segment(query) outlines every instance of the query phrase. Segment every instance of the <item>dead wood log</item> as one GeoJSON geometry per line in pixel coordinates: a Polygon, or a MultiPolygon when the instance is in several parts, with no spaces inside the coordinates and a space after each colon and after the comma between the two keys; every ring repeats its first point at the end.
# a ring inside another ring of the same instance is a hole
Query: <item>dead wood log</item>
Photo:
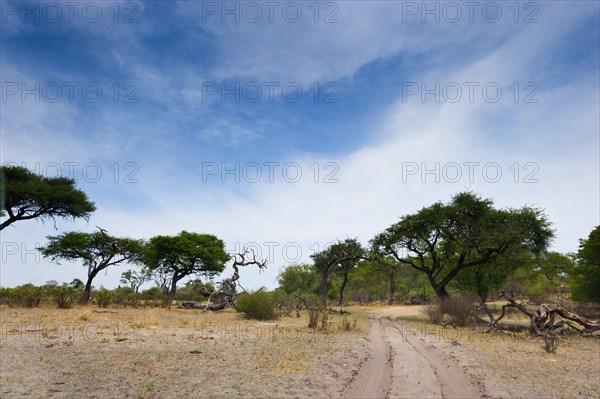
{"type": "Polygon", "coordinates": [[[179,308],[190,309],[196,309],[204,311],[215,311],[222,310],[230,306],[235,302],[237,291],[238,281],[240,277],[239,272],[239,267],[244,267],[252,265],[256,265],[261,270],[266,267],[266,260],[257,260],[255,252],[244,248],[243,252],[239,253],[234,256],[234,261],[232,265],[234,272],[230,278],[222,280],[218,285],[218,289],[212,292],[203,287],[196,288],[196,292],[203,296],[207,299],[208,304],[201,304],[197,302],[184,302],[178,305],[179,308]],[[211,302],[216,299],[216,304],[211,302]],[[251,254],[251,259],[247,257],[251,254]]]}
{"type": "Polygon", "coordinates": [[[591,333],[600,330],[600,322],[596,322],[569,311],[560,306],[547,304],[542,304],[536,312],[535,317],[535,321],[538,326],[544,325],[545,328],[552,329],[557,328],[558,324],[554,324],[554,319],[556,313],[563,318],[574,322],[584,327],[580,332],[583,333],[591,333]],[[547,324],[543,325],[549,319],[550,319],[547,324]]]}
{"type": "Polygon", "coordinates": [[[504,316],[507,308],[513,307],[518,309],[530,318],[529,330],[533,335],[540,336],[545,336],[545,331],[551,331],[566,325],[583,334],[591,333],[600,330],[600,322],[590,320],[584,317],[569,311],[560,306],[547,304],[543,304],[533,313],[521,303],[516,301],[513,295],[502,291],[500,297],[506,299],[508,303],[503,305],[500,316],[492,321],[489,332],[495,329],[504,316]],[[579,329],[571,324],[563,320],[555,324],[555,315],[559,315],[564,319],[572,321],[584,327],[583,329],[579,329]]]}

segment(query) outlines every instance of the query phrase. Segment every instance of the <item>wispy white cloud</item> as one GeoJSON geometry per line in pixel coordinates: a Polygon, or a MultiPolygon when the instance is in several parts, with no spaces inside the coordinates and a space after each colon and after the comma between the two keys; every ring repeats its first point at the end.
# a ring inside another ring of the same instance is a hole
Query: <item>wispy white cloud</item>
{"type": "MultiPolygon", "coordinates": [[[[408,80],[431,86],[437,82],[495,82],[504,89],[501,101],[492,104],[479,95],[474,102],[420,101],[419,95],[404,99],[401,92],[380,111],[381,119],[367,128],[358,150],[342,154],[321,148],[328,156],[290,151],[289,159],[254,159],[262,168],[262,179],[255,183],[242,179],[236,184],[229,174],[223,184],[219,175],[204,179],[201,162],[217,160],[199,154],[195,164],[176,157],[181,138],[169,137],[177,113],[189,116],[189,109],[201,110],[192,116],[211,122],[191,132],[191,140],[199,140],[206,148],[223,141],[233,153],[230,159],[243,159],[246,144],[269,145],[269,139],[262,127],[212,115],[197,89],[208,76],[183,64],[170,75],[158,67],[116,51],[111,56],[122,67],[134,72],[151,99],[170,108],[159,125],[107,108],[99,115],[105,134],[78,139],[73,129],[64,129],[64,136],[53,142],[48,136],[58,127],[44,124],[44,118],[57,118],[67,125],[82,116],[77,108],[36,104],[27,110],[17,104],[3,126],[3,154],[10,145],[12,157],[28,161],[77,158],[93,159],[101,151],[109,158],[133,153],[139,144],[139,184],[86,186],[102,200],[90,223],[59,223],[60,231],[74,229],[93,230],[97,224],[114,234],[138,237],[176,233],[184,229],[215,234],[224,239],[229,249],[258,242],[266,256],[270,247],[274,258],[265,276],[246,270],[242,277],[244,286],[273,285],[278,269],[291,261],[307,261],[309,254],[335,238],[357,237],[364,243],[402,215],[466,189],[494,199],[502,207],[530,204],[545,207],[558,232],[554,249],[574,252],[578,243],[600,219],[599,208],[598,73],[584,68],[584,73],[561,75],[562,65],[553,65],[557,46],[595,12],[599,7],[580,8],[557,2],[540,7],[539,24],[460,24],[404,24],[393,2],[366,3],[340,2],[339,24],[328,26],[307,21],[297,24],[205,24],[200,26],[211,33],[221,54],[209,72],[212,78],[248,78],[265,80],[333,80],[353,76],[374,61],[388,57],[413,57],[415,68],[406,71],[408,80]],[[531,82],[538,83],[537,103],[514,102],[511,84],[531,82]],[[303,174],[296,183],[282,177],[283,163],[297,162],[303,174]],[[442,169],[451,162],[460,165],[462,176],[455,184],[443,180],[442,169]],[[503,173],[497,182],[481,169],[494,162],[503,173]],[[278,162],[273,183],[268,180],[266,161],[278,162]],[[123,126],[136,140],[116,136],[123,126]],[[477,162],[472,181],[465,162],[477,162]],[[537,182],[525,183],[526,176],[533,171],[537,182]],[[432,171],[439,162],[438,171],[423,175],[423,166],[432,171]],[[407,166],[420,168],[416,174],[407,174],[407,166]],[[421,55],[427,67],[418,68],[421,55]],[[296,247],[303,252],[296,260],[296,247]],[[325,183],[328,176],[338,182],[325,183]]],[[[34,263],[30,256],[25,263],[10,257],[1,269],[2,284],[73,279],[76,268],[82,276],[84,269],[67,265],[57,268],[44,262],[34,263]]],[[[2,232],[2,241],[23,242],[30,246],[54,232],[52,224],[25,222],[2,232]]],[[[197,5],[182,3],[178,12],[182,23],[200,22],[197,5]]],[[[98,284],[116,285],[120,272],[115,270],[100,278],[98,284]]]]}

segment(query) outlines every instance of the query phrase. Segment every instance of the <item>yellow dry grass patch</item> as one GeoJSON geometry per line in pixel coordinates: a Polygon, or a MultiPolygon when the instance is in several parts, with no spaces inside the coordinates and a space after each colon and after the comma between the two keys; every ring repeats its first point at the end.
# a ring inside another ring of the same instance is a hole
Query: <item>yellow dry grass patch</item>
{"type": "MultiPolygon", "coordinates": [[[[573,397],[596,398],[600,389],[600,337],[584,337],[574,333],[567,333],[559,336],[559,344],[555,354],[547,353],[544,348],[544,341],[538,337],[531,337],[528,332],[516,333],[486,333],[487,327],[444,328],[430,323],[425,313],[399,317],[410,333],[415,334],[425,341],[450,353],[457,358],[464,368],[485,384],[486,394],[492,397],[512,397],[516,398],[535,397],[558,398],[573,397]]],[[[507,323],[528,325],[529,319],[520,312],[504,318],[507,323]]]]}
{"type": "Polygon", "coordinates": [[[170,397],[175,382],[180,397],[244,397],[325,397],[331,388],[335,393],[351,374],[350,364],[358,364],[360,356],[353,348],[360,337],[358,329],[341,332],[339,326],[343,319],[339,316],[330,316],[330,333],[308,329],[306,313],[300,318],[284,318],[266,322],[247,320],[233,310],[203,313],[196,310],[148,308],[129,309],[117,308],[75,307],[67,310],[45,308],[25,309],[0,308],[0,318],[2,322],[0,396],[15,397],[46,397],[49,388],[61,390],[62,397],[86,397],[92,392],[102,397],[170,397]],[[21,356],[25,350],[29,356],[21,356]]]}

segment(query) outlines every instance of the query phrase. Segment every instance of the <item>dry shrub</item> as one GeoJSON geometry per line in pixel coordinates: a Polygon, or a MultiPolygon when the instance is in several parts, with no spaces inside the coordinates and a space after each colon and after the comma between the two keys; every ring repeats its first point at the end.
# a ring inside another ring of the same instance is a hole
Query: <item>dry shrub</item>
{"type": "Polygon", "coordinates": [[[329,315],[327,311],[321,313],[320,326],[321,331],[327,331],[328,329],[329,315]]]}
{"type": "Polygon", "coordinates": [[[347,315],[344,315],[342,319],[340,324],[339,329],[346,332],[357,330],[357,319],[355,318],[350,319],[347,315]]]}
{"type": "Polygon", "coordinates": [[[572,302],[572,307],[570,308],[565,306],[564,308],[578,314],[579,315],[585,317],[589,319],[596,320],[600,319],[600,303],[596,302],[572,302]]]}
{"type": "Polygon", "coordinates": [[[314,329],[317,327],[318,323],[319,315],[320,313],[318,309],[310,308],[308,310],[308,314],[309,318],[308,327],[314,329]]]}
{"type": "Polygon", "coordinates": [[[455,296],[444,299],[441,303],[442,313],[449,317],[454,325],[462,327],[470,325],[474,318],[475,312],[475,307],[476,299],[472,296],[455,296]]]}
{"type": "Polygon", "coordinates": [[[559,339],[556,335],[546,334],[548,335],[544,335],[543,340],[544,338],[545,349],[547,353],[555,353],[559,343],[559,339]]]}
{"type": "Polygon", "coordinates": [[[423,310],[431,322],[435,324],[439,324],[441,321],[443,316],[443,312],[442,307],[440,302],[435,302],[425,305],[424,304],[423,310]]]}

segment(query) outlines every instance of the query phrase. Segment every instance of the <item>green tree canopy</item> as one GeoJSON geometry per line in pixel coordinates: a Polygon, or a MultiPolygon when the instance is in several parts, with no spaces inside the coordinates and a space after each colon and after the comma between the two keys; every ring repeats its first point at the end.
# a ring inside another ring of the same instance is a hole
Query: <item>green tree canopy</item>
{"type": "Polygon", "coordinates": [[[120,281],[122,284],[126,284],[133,289],[136,294],[139,292],[139,288],[146,282],[152,278],[152,273],[150,269],[146,267],[143,267],[138,270],[134,270],[130,269],[122,273],[120,281]]]}
{"type": "Polygon", "coordinates": [[[484,305],[489,295],[495,291],[499,291],[502,286],[508,278],[513,273],[519,268],[530,270],[535,261],[530,251],[526,250],[505,253],[493,260],[488,264],[481,264],[461,271],[454,280],[456,286],[459,290],[477,295],[481,304],[484,305]]]}
{"type": "Polygon", "coordinates": [[[313,265],[307,264],[301,265],[291,265],[285,268],[279,275],[277,279],[279,286],[285,292],[289,294],[303,294],[312,293],[316,290],[318,276],[316,270],[313,265]]]}
{"type": "Polygon", "coordinates": [[[579,250],[576,256],[576,261],[572,271],[571,283],[572,299],[579,301],[593,301],[600,302],[600,226],[596,226],[590,233],[587,239],[580,240],[579,250]]]}
{"type": "Polygon", "coordinates": [[[542,256],[538,258],[535,264],[536,268],[550,281],[558,280],[570,273],[573,267],[573,260],[568,256],[555,251],[551,251],[542,255],[542,256]]]}
{"type": "Polygon", "coordinates": [[[176,236],[156,236],[151,238],[145,247],[143,261],[149,269],[166,277],[168,288],[168,303],[170,304],[174,297],[176,292],[177,283],[185,277],[194,275],[213,276],[220,273],[224,270],[226,262],[230,261],[230,256],[226,253],[224,242],[213,235],[183,231],[176,236]]]}
{"type": "Polygon", "coordinates": [[[61,260],[73,261],[82,261],[87,268],[87,280],[84,291],[83,302],[89,300],[93,279],[103,270],[111,266],[130,261],[136,261],[141,253],[142,245],[140,241],[129,238],[121,238],[108,235],[104,230],[91,233],[77,232],[70,232],[55,236],[48,236],[49,243],[44,247],[38,248],[43,256],[57,263],[61,260]]]}
{"type": "Polygon", "coordinates": [[[40,218],[74,218],[81,218],[88,219],[90,215],[96,208],[83,191],[75,188],[75,181],[66,177],[46,177],[40,176],[23,167],[17,166],[0,166],[0,216],[7,217],[0,225],[0,231],[16,221],[40,218]]]}
{"type": "MultiPolygon", "coordinates": [[[[360,243],[355,239],[347,239],[333,244],[324,250],[314,254],[311,257],[317,270],[321,275],[321,281],[320,285],[321,295],[321,302],[323,306],[326,306],[328,284],[328,280],[332,272],[338,270],[347,275],[347,271],[351,270],[357,263],[361,259],[365,256],[365,252],[360,243]]],[[[340,296],[343,300],[343,291],[340,296]]]]}
{"type": "Polygon", "coordinates": [[[455,195],[448,204],[438,202],[411,215],[406,215],[371,241],[373,251],[382,256],[392,256],[398,262],[419,270],[425,274],[438,297],[445,298],[449,296],[446,287],[462,270],[481,265],[487,265],[503,254],[523,248],[537,254],[543,253],[553,236],[553,232],[547,219],[542,210],[526,206],[516,209],[495,209],[491,199],[483,199],[473,193],[464,192],[455,195]]]}

